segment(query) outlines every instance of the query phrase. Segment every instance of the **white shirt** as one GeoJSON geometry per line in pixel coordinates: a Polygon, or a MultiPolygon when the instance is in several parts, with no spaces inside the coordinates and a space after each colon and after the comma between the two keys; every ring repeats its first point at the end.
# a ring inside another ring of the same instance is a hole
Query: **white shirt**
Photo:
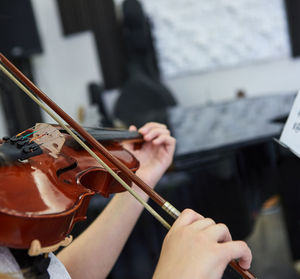
{"type": "MultiPolygon", "coordinates": [[[[0,272],[3,273],[14,273],[19,274],[17,276],[14,274],[14,278],[19,279],[23,279],[23,276],[18,272],[20,272],[20,268],[18,264],[8,248],[0,246],[0,272]]],[[[49,252],[50,262],[49,266],[47,270],[50,276],[50,278],[57,279],[71,279],[71,278],[63,264],[62,264],[54,254],[50,253],[49,252]]]]}

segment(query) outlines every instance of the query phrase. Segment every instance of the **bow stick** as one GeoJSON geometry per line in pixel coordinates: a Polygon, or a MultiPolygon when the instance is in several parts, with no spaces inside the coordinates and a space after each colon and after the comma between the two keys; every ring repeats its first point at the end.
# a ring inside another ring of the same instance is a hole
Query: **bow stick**
{"type": "MultiPolygon", "coordinates": [[[[66,113],[44,93],[38,88],[24,75],[2,54],[0,52],[0,70],[7,76],[23,91],[34,101],[41,107],[60,125],[100,164],[131,194],[165,227],[169,230],[171,226],[149,205],[144,200],[102,160],[65,124],[56,116],[58,115],[67,123],[83,138],[93,147],[104,156],[124,174],[140,188],[158,205],[171,216],[175,219],[177,219],[181,212],[164,199],[122,163],[122,162],[109,153],[95,138],[88,133],[72,118],[66,113]],[[56,115],[35,96],[32,92],[33,92],[51,108],[57,115],[56,115]]],[[[245,279],[256,279],[256,277],[250,272],[241,268],[235,261],[232,261],[228,264],[241,275],[245,279]]]]}

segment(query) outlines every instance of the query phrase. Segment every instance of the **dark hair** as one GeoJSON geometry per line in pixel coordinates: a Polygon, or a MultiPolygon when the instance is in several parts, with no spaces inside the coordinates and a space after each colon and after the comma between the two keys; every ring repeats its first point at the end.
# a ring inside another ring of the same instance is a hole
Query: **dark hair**
{"type": "Polygon", "coordinates": [[[10,249],[11,252],[15,259],[19,265],[23,276],[26,279],[49,279],[50,277],[48,273],[47,269],[50,263],[50,259],[49,257],[45,257],[45,255],[35,256],[29,256],[27,250],[19,249],[10,249]]]}

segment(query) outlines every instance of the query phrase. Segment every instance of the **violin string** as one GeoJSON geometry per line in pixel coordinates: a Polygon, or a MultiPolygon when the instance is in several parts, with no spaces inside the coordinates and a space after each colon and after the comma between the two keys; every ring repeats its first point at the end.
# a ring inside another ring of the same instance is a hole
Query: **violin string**
{"type": "MultiPolygon", "coordinates": [[[[45,132],[46,133],[31,138],[28,143],[30,143],[34,141],[47,135],[52,135],[53,131],[54,132],[58,130],[55,128],[51,131],[45,132]]],[[[23,139],[30,136],[31,135],[38,132],[45,128],[41,128],[36,130],[22,137],[22,139],[23,139]]],[[[19,137],[26,132],[35,129],[35,126],[32,126],[32,127],[16,135],[16,137],[19,137]]],[[[49,142],[53,141],[59,138],[59,136],[57,136],[47,141],[49,142]]],[[[44,144],[46,143],[40,143],[42,144],[38,144],[39,147],[44,144]]]]}
{"type": "MultiPolygon", "coordinates": [[[[36,140],[45,136],[50,136],[55,132],[59,130],[55,128],[51,131],[47,131],[43,134],[39,135],[35,137],[31,138],[29,142],[35,141],[36,140]]],[[[49,138],[47,143],[55,140],[59,138],[60,136],[58,135],[49,140],[49,138]]],[[[37,132],[44,129],[43,127],[37,130],[34,131],[37,132]]],[[[46,143],[41,143],[43,144],[38,144],[41,145],[46,143]]]]}
{"type": "MultiPolygon", "coordinates": [[[[171,226],[158,214],[155,210],[144,201],[142,200],[144,202],[141,202],[144,207],[168,230],[170,230],[171,226]]],[[[231,261],[229,264],[229,265],[242,275],[248,276],[243,278],[252,279],[256,279],[252,274],[247,271],[242,270],[239,266],[235,261],[231,261]],[[247,272],[247,274],[244,273],[247,272]]],[[[130,188],[131,187],[127,185],[132,192],[135,193],[134,197],[137,198],[135,195],[137,195],[138,196],[136,192],[130,188]]],[[[59,136],[55,137],[49,141],[51,141],[56,139],[60,137],[59,136]]],[[[42,137],[49,133],[48,132],[44,134],[37,137],[42,137]]],[[[57,129],[54,128],[53,131],[50,132],[50,134],[56,131],[57,129]]],[[[41,145],[44,144],[43,142],[41,145]]],[[[34,139],[35,138],[31,139],[34,140],[34,139]]],[[[49,142],[48,140],[47,144],[49,142]]],[[[128,188],[127,191],[129,191],[128,188]]]]}
{"type": "Polygon", "coordinates": [[[34,131],[22,137],[22,139],[24,139],[30,136],[31,135],[32,135],[38,131],[34,131]]]}
{"type": "Polygon", "coordinates": [[[80,137],[82,137],[92,146],[97,150],[123,173],[140,188],[157,204],[171,216],[176,219],[180,213],[177,209],[158,194],[142,180],[137,176],[121,161],[112,155],[92,136],[85,130],[74,120],[67,114],[45,94],[40,90],[25,76],[8,60],[0,53],[0,62],[3,66],[4,69],[9,69],[9,72],[13,74],[13,77],[17,77],[16,80],[21,81],[29,89],[36,95],[45,103],[66,122],[73,128],[79,133],[80,137]]]}
{"type": "Polygon", "coordinates": [[[19,137],[20,136],[29,130],[31,129],[29,128],[30,129],[24,130],[24,131],[17,134],[16,137],[19,137]]]}
{"type": "Polygon", "coordinates": [[[110,173],[129,193],[146,208],[146,210],[162,224],[165,228],[170,229],[170,224],[159,215],[150,205],[146,203],[140,195],[136,192],[119,176],[100,158],[65,124],[60,120],[56,114],[55,114],[47,107],[22,83],[12,74],[0,63],[0,68],[19,88],[23,91],[34,101],[46,112],[62,127],[86,150],[90,155],[110,173]]]}
{"type": "MultiPolygon", "coordinates": [[[[26,87],[13,75],[6,68],[1,62],[0,64],[0,68],[4,74],[5,74],[22,90],[33,100],[41,107],[60,125],[98,162],[132,195],[165,227],[169,230],[171,227],[153,208],[149,205],[123,180],[106,164],[69,128],[51,111],[26,87]]],[[[161,207],[175,219],[179,216],[180,212],[172,205],[168,201],[161,207]]],[[[247,271],[242,270],[239,266],[238,269],[232,261],[229,265],[238,272],[245,278],[252,279],[256,279],[256,277],[247,271]],[[249,275],[245,273],[246,271],[249,275]]]]}
{"type": "MultiPolygon", "coordinates": [[[[21,132],[16,135],[15,136],[15,137],[19,137],[28,131],[30,131],[35,127],[33,126],[21,132]]],[[[22,136],[25,137],[27,136],[22,136]]]]}
{"type": "Polygon", "coordinates": [[[36,128],[34,127],[36,126],[33,126],[21,132],[16,135],[15,136],[15,137],[19,137],[28,131],[30,131],[30,132],[30,133],[22,137],[22,139],[23,139],[34,133],[35,133],[42,129],[43,128],[41,128],[37,130],[34,130],[36,128]],[[34,131],[32,132],[31,132],[33,129],[34,131]]]}
{"type": "Polygon", "coordinates": [[[29,141],[30,144],[31,142],[40,138],[46,135],[46,133],[41,135],[31,138],[29,141]]]}

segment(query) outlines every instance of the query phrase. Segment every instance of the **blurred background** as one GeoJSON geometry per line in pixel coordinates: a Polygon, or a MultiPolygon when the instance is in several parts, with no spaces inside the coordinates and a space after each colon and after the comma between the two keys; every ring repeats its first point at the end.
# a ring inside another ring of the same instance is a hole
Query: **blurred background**
{"type": "MultiPolygon", "coordinates": [[[[173,166],[160,182],[157,190],[180,209],[189,207],[228,225],[234,238],[247,240],[254,253],[253,270],[259,278],[298,278],[297,263],[300,258],[300,194],[298,185],[299,159],[276,143],[273,139],[279,137],[300,85],[300,3],[296,0],[180,0],[114,0],[1,0],[0,5],[0,50],[40,88],[69,114],[83,125],[91,127],[118,127],[127,128],[131,123],[140,126],[149,121],[166,123],[177,140],[177,147],[173,166]]],[[[142,278],[150,278],[156,263],[165,231],[147,213],[143,215],[109,278],[142,278]]],[[[0,136],[13,135],[39,122],[54,122],[17,89],[6,77],[0,74],[0,136]]],[[[108,201],[100,197],[95,197],[90,204],[88,222],[75,226],[74,235],[80,233],[99,213],[108,201]]]]}

